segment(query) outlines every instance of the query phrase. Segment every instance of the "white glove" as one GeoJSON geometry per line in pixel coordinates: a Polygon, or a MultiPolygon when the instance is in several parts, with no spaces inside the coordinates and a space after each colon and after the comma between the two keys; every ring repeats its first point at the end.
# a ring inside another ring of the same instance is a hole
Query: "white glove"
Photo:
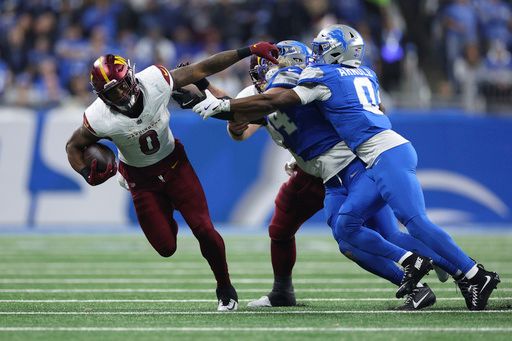
{"type": "Polygon", "coordinates": [[[118,172],[117,179],[120,186],[129,191],[130,189],[128,184],[124,177],[118,172]]]}
{"type": "Polygon", "coordinates": [[[201,102],[197,104],[193,107],[193,111],[199,114],[204,119],[221,112],[228,112],[230,109],[230,105],[229,100],[225,100],[219,99],[212,95],[209,90],[205,90],[206,98],[201,102]]]}
{"type": "Polygon", "coordinates": [[[290,176],[292,176],[296,170],[297,166],[297,163],[295,159],[293,157],[290,161],[286,162],[285,166],[284,168],[286,173],[290,176]]]}

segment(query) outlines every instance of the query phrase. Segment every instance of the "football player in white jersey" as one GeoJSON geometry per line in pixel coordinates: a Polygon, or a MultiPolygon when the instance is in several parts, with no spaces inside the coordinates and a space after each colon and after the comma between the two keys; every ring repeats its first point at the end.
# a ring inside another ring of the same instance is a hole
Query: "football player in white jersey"
{"type": "Polygon", "coordinates": [[[211,221],[203,189],[188,159],[182,144],[174,138],[169,126],[169,112],[167,108],[173,89],[191,84],[224,69],[240,60],[253,54],[261,56],[276,62],[277,48],[270,43],[260,42],[249,47],[221,52],[198,63],[169,71],[165,67],[153,65],[136,74],[128,61],[120,56],[110,54],[99,57],[94,63],[90,76],[93,88],[98,97],[85,111],[82,125],[72,135],[66,145],[68,160],[75,171],[79,172],[90,185],[99,185],[117,173],[117,164],[109,164],[104,172],[97,171],[97,161],[93,160],[90,166],[84,161],[83,151],[90,145],[104,138],[112,140],[119,150],[119,170],[126,181],[132,196],[138,220],[142,229],[153,248],[163,257],[170,257],[176,250],[176,238],[178,227],[172,215],[175,209],[180,212],[198,240],[202,254],[209,263],[217,282],[218,311],[237,310],[238,300],[236,291],[230,282],[223,239],[215,229],[211,221]]]}

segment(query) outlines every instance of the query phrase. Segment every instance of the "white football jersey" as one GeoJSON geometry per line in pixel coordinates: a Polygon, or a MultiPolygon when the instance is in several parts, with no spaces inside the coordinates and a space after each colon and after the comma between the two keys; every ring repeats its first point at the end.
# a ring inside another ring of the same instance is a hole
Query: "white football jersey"
{"type": "Polygon", "coordinates": [[[119,159],[130,166],[143,167],[155,164],[170,154],[174,149],[175,144],[173,135],[169,127],[170,112],[167,108],[170,99],[173,86],[173,82],[168,70],[161,66],[153,65],[135,74],[143,95],[144,105],[142,113],[135,119],[114,111],[98,97],[84,112],[84,126],[95,135],[101,138],[107,138],[113,140],[119,151],[119,159]]]}

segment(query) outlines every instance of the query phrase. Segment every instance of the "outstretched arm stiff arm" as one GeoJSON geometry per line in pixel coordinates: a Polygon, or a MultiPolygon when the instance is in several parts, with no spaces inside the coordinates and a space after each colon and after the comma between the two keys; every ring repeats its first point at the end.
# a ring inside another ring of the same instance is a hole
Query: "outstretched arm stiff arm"
{"type": "Polygon", "coordinates": [[[212,116],[216,118],[221,119],[239,122],[251,122],[262,118],[278,109],[294,105],[301,104],[301,99],[297,96],[296,92],[290,89],[278,88],[273,88],[262,94],[242,98],[227,100],[218,99],[208,92],[206,92],[207,96],[205,100],[194,106],[193,110],[204,118],[212,116]]]}
{"type": "Polygon", "coordinates": [[[240,60],[253,54],[254,54],[267,59],[277,64],[277,49],[273,44],[265,42],[260,42],[248,47],[239,49],[220,52],[200,62],[172,70],[171,73],[174,83],[174,88],[178,88],[198,81],[208,76],[221,71],[234,64],[240,60]]]}

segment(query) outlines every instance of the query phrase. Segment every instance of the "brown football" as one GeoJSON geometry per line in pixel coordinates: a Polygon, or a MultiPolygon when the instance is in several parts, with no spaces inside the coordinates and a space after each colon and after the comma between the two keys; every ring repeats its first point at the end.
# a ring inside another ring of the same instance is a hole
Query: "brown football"
{"type": "Polygon", "coordinates": [[[115,163],[115,154],[111,149],[104,145],[99,143],[95,143],[87,147],[83,152],[84,160],[89,168],[93,160],[96,159],[97,161],[97,170],[100,172],[104,172],[107,168],[108,163],[115,163]]]}

